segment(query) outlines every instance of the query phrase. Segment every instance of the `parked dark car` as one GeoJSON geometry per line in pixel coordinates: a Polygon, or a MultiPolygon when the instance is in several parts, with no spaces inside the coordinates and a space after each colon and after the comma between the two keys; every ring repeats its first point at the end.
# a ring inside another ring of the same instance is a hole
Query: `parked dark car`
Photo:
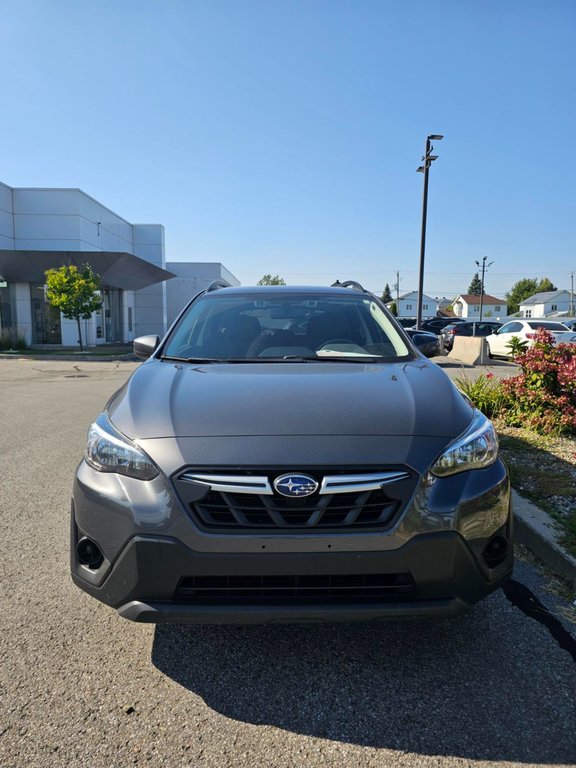
{"type": "Polygon", "coordinates": [[[440,354],[440,344],[439,337],[435,334],[430,332],[413,329],[405,329],[405,332],[409,337],[414,345],[427,357],[433,357],[440,354]]]}
{"type": "Polygon", "coordinates": [[[448,325],[460,322],[464,322],[460,318],[452,317],[435,317],[422,321],[420,328],[422,330],[434,333],[440,336],[441,330],[448,325]]]}
{"type": "Polygon", "coordinates": [[[146,360],[113,396],[89,429],[86,451],[75,476],[71,508],[71,572],[75,584],[126,618],[142,622],[183,621],[199,623],[366,620],[403,616],[455,616],[508,580],[512,566],[511,518],[508,473],[498,456],[498,443],[492,423],[460,392],[442,370],[417,351],[378,298],[352,283],[329,287],[210,287],[191,301],[162,341],[152,335],[134,341],[135,353],[146,360]]]}
{"type": "Polygon", "coordinates": [[[397,317],[396,320],[404,329],[408,329],[415,328],[417,320],[417,317],[397,317]]]}
{"type": "Polygon", "coordinates": [[[472,321],[467,322],[460,322],[448,325],[442,330],[441,335],[445,351],[449,352],[453,346],[455,336],[460,335],[470,337],[486,337],[502,326],[502,323],[493,321],[484,321],[480,322],[472,321]]]}

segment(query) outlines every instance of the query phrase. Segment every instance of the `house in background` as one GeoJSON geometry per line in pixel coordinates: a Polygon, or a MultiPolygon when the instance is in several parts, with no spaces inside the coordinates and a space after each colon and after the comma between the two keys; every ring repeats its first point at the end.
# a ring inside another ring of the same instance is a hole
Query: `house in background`
{"type": "MultiPolygon", "coordinates": [[[[480,318],[480,311],[481,297],[476,295],[459,295],[452,303],[453,309],[455,316],[472,320],[480,318]]],[[[507,304],[506,300],[497,298],[485,294],[482,298],[482,319],[488,319],[499,320],[507,316],[507,304]]]]}
{"type": "Polygon", "coordinates": [[[166,265],[163,225],[157,224],[132,224],[77,188],[13,188],[0,182],[0,329],[15,328],[33,345],[77,345],[77,322],[65,319],[46,299],[45,274],[47,269],[61,266],[89,264],[100,277],[103,307],[86,320],[82,320],[82,333],[87,345],[128,342],[140,335],[164,335],[169,319],[174,317],[186,301],[215,279],[223,278],[233,284],[239,284],[236,278],[220,264],[172,263],[174,270],[169,272],[166,265]],[[186,282],[177,286],[178,290],[168,293],[167,285],[177,274],[186,282]],[[176,309],[172,308],[170,301],[176,302],[176,309]]]}
{"type": "MultiPolygon", "coordinates": [[[[400,296],[398,300],[387,302],[386,306],[389,310],[394,303],[396,305],[398,318],[411,318],[417,316],[418,298],[418,291],[413,291],[400,296]]],[[[437,298],[432,298],[424,294],[422,295],[422,318],[425,319],[435,317],[437,313],[439,301],[437,298]]]]}
{"type": "Polygon", "coordinates": [[[537,293],[521,302],[519,305],[520,316],[526,318],[541,318],[551,316],[564,316],[568,315],[576,309],[576,296],[567,290],[557,290],[557,291],[537,293]]]}
{"type": "Polygon", "coordinates": [[[453,300],[444,297],[438,301],[438,311],[437,309],[439,315],[445,317],[451,317],[455,315],[453,308],[453,300]]]}

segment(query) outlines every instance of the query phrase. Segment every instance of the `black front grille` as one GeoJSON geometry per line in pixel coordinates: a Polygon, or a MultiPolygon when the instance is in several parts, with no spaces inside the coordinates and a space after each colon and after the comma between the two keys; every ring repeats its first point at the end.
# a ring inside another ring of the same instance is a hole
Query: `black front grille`
{"type": "Polygon", "coordinates": [[[364,469],[343,469],[307,470],[307,474],[315,479],[319,487],[313,494],[303,497],[286,497],[272,490],[274,480],[286,469],[251,469],[231,476],[225,469],[211,470],[208,475],[201,474],[209,470],[187,469],[174,476],[174,484],[179,496],[198,525],[205,530],[238,533],[302,531],[317,533],[343,529],[382,530],[389,528],[403,511],[415,488],[418,477],[405,467],[379,468],[383,476],[389,475],[391,479],[368,490],[361,487],[367,471],[374,472],[374,468],[364,469]],[[359,478],[358,489],[339,487],[341,477],[343,484],[354,485],[355,478],[359,478]],[[327,491],[320,488],[324,478],[332,480],[332,485],[327,491]],[[234,487],[228,490],[225,483],[234,487]]]}
{"type": "Polygon", "coordinates": [[[415,586],[411,575],[407,573],[390,574],[287,575],[273,576],[189,576],[182,579],[177,589],[175,597],[189,604],[241,605],[368,604],[413,599],[417,597],[415,586]]]}
{"type": "Polygon", "coordinates": [[[393,517],[398,508],[398,502],[393,501],[382,492],[370,492],[330,495],[295,499],[251,494],[232,494],[220,492],[209,492],[205,498],[190,506],[206,526],[245,526],[261,528],[292,527],[311,527],[330,528],[336,526],[385,524],[393,517]]]}

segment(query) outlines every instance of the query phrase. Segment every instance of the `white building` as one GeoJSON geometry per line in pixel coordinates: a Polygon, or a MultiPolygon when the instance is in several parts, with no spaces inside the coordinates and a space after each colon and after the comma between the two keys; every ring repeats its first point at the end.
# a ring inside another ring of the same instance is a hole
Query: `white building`
{"type": "Polygon", "coordinates": [[[213,282],[220,279],[227,281],[231,285],[240,285],[240,281],[220,263],[214,262],[168,262],[165,267],[176,276],[167,282],[166,288],[168,315],[168,325],[170,326],[180,312],[193,296],[207,288],[213,282]]]}
{"type": "MultiPolygon", "coordinates": [[[[174,264],[175,272],[166,270],[164,227],[158,224],[131,224],[79,189],[37,188],[12,188],[0,182],[0,328],[17,328],[30,344],[76,345],[78,334],[75,320],[68,320],[46,301],[45,271],[53,266],[89,264],[101,279],[102,308],[88,320],[82,320],[82,336],[87,345],[130,341],[137,336],[148,334],[162,335],[166,331],[169,317],[174,317],[177,311],[171,308],[167,298],[167,282],[177,274],[187,279],[191,298],[197,285],[203,288],[213,279],[224,278],[237,285],[237,280],[220,264],[174,264]],[[197,281],[193,286],[190,281],[196,275],[197,281]]],[[[179,295],[180,308],[184,302],[184,288],[179,295]]]]}
{"type": "MultiPolygon", "coordinates": [[[[396,306],[398,318],[411,318],[417,316],[418,300],[419,295],[417,291],[412,291],[401,296],[397,299],[387,303],[386,305],[389,309],[394,303],[396,306]]],[[[434,299],[424,294],[422,296],[422,318],[425,319],[435,317],[437,313],[439,302],[438,298],[434,299]]]]}
{"type": "Polygon", "coordinates": [[[522,317],[527,318],[541,318],[549,316],[565,316],[576,310],[576,296],[569,291],[565,290],[557,290],[550,292],[544,292],[538,293],[526,299],[519,304],[519,310],[522,317]]]}
{"type": "MultiPolygon", "coordinates": [[[[480,311],[481,297],[476,295],[460,295],[454,300],[452,305],[454,314],[458,317],[474,320],[480,318],[480,311]]],[[[484,294],[482,298],[482,319],[489,319],[498,320],[507,316],[507,304],[505,300],[494,297],[484,294]]]]}

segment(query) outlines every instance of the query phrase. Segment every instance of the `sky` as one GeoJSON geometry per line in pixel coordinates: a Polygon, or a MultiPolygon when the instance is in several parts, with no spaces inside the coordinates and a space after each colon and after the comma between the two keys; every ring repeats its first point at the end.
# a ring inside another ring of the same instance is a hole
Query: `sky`
{"type": "Polygon", "coordinates": [[[438,159],[430,170],[424,292],[434,298],[465,293],[482,257],[492,263],[485,276],[485,292],[500,298],[522,277],[549,277],[558,288],[570,288],[570,272],[576,269],[576,187],[573,170],[576,129],[576,2],[570,0],[109,0],[0,0],[0,91],[2,100],[0,182],[23,187],[78,187],[132,223],[162,223],[165,228],[167,261],[220,261],[244,284],[255,284],[265,273],[278,274],[290,284],[328,284],[353,278],[375,293],[398,282],[401,294],[418,288],[423,176],[417,172],[428,134],[443,134],[444,140],[434,143],[438,159]]]}

